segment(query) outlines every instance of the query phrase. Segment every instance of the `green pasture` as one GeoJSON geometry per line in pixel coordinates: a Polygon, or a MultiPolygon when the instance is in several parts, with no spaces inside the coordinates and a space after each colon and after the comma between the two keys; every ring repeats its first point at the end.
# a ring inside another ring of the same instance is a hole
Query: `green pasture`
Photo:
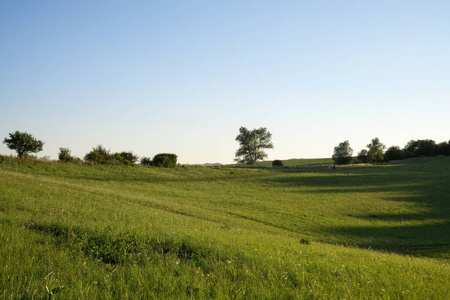
{"type": "MultiPolygon", "coordinates": [[[[282,160],[284,168],[285,167],[316,167],[333,165],[334,161],[330,158],[315,158],[313,159],[294,159],[282,160]]],[[[253,165],[240,164],[232,165],[228,165],[230,166],[234,166],[242,168],[255,168],[268,167],[272,167],[272,161],[260,161],[253,165]]]]}
{"type": "Polygon", "coordinates": [[[7,299],[302,299],[446,299],[450,297],[450,184],[450,157],[417,159],[398,164],[340,167],[335,170],[328,170],[329,159],[285,163],[286,168],[270,168],[261,163],[260,168],[218,167],[182,167],[169,169],[123,166],[108,166],[25,161],[4,157],[0,161],[0,298],[7,299]]]}
{"type": "MultiPolygon", "coordinates": [[[[320,158],[318,159],[294,159],[282,160],[283,164],[283,166],[288,167],[311,167],[326,166],[331,165],[335,162],[330,158],[320,158]]],[[[272,167],[272,161],[263,161],[255,163],[258,166],[272,167]]]]}

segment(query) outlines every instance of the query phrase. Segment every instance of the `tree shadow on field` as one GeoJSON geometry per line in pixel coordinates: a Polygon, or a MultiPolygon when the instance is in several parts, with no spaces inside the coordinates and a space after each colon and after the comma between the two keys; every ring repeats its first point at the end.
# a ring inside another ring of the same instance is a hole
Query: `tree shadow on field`
{"type": "Polygon", "coordinates": [[[292,188],[292,192],[329,195],[339,201],[344,201],[346,195],[353,200],[348,202],[348,210],[341,205],[340,210],[344,219],[348,219],[352,225],[334,226],[323,226],[320,230],[332,236],[331,240],[366,248],[382,249],[387,251],[424,256],[450,258],[450,190],[449,186],[450,178],[449,166],[450,159],[446,159],[444,164],[435,164],[431,167],[416,165],[412,167],[407,165],[358,167],[347,167],[334,170],[321,169],[313,174],[292,169],[284,171],[280,169],[275,172],[286,173],[265,180],[267,184],[292,188]],[[362,208],[355,211],[368,211],[364,213],[356,213],[352,206],[357,206],[357,200],[364,197],[366,206],[372,194],[377,203],[369,209],[362,208]],[[396,201],[415,204],[395,211],[389,211],[390,205],[383,206],[382,201],[396,201]],[[361,220],[352,222],[352,217],[361,220]],[[417,213],[414,212],[412,207],[417,207],[417,213]]]}

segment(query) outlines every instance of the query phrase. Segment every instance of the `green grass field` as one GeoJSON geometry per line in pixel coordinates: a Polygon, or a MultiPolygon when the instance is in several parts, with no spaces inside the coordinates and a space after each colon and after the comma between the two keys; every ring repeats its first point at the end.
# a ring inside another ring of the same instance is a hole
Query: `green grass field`
{"type": "Polygon", "coordinates": [[[302,167],[270,168],[263,162],[259,168],[217,167],[211,168],[193,167],[169,169],[117,166],[97,166],[24,161],[6,158],[0,163],[0,299],[197,299],[449,299],[450,295],[450,156],[412,160],[401,164],[341,167],[328,171],[329,159],[292,161],[284,165],[302,167]]]}
{"type": "MultiPolygon", "coordinates": [[[[334,161],[330,158],[323,158],[321,159],[296,159],[282,160],[283,164],[283,166],[288,167],[315,167],[332,165],[334,161]]],[[[271,167],[272,165],[272,161],[262,161],[256,163],[257,168],[258,167],[271,167]]]]}

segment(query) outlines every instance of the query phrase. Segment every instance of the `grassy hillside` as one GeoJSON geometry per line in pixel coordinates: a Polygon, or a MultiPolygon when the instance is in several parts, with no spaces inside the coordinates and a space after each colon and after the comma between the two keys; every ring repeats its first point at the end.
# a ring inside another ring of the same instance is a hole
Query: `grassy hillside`
{"type": "Polygon", "coordinates": [[[54,293],[57,298],[88,299],[136,298],[181,299],[229,298],[240,299],[352,299],[356,298],[407,299],[444,299],[449,297],[450,265],[450,196],[450,157],[439,157],[412,161],[405,164],[339,168],[335,170],[314,167],[273,169],[221,168],[186,168],[164,169],[116,166],[93,166],[7,160],[0,163],[0,297],[7,299],[40,299],[54,293]]]}

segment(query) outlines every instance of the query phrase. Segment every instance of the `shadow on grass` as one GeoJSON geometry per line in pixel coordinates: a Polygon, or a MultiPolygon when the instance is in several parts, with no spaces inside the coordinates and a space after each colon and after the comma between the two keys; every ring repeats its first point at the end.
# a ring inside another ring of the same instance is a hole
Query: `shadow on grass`
{"type": "Polygon", "coordinates": [[[410,202],[421,208],[419,212],[395,213],[386,208],[384,212],[372,212],[365,214],[347,214],[346,217],[361,219],[365,225],[337,226],[322,227],[321,230],[340,240],[348,242],[359,247],[381,249],[400,253],[434,257],[450,258],[450,189],[448,183],[450,179],[450,157],[444,157],[423,163],[419,162],[414,164],[359,167],[342,167],[335,170],[321,169],[311,175],[300,170],[290,169],[278,169],[276,172],[289,174],[264,179],[266,184],[277,186],[283,186],[292,188],[292,192],[304,193],[307,186],[307,193],[329,194],[330,196],[364,194],[366,202],[371,193],[379,202],[380,196],[375,194],[380,193],[393,192],[381,200],[393,201],[410,202]]]}
{"type": "Polygon", "coordinates": [[[349,237],[355,240],[355,246],[364,248],[368,248],[418,256],[445,258],[450,259],[450,241],[449,237],[450,222],[442,220],[432,224],[409,225],[389,226],[354,226],[332,227],[328,228],[329,232],[336,236],[348,239],[349,237]]]}

